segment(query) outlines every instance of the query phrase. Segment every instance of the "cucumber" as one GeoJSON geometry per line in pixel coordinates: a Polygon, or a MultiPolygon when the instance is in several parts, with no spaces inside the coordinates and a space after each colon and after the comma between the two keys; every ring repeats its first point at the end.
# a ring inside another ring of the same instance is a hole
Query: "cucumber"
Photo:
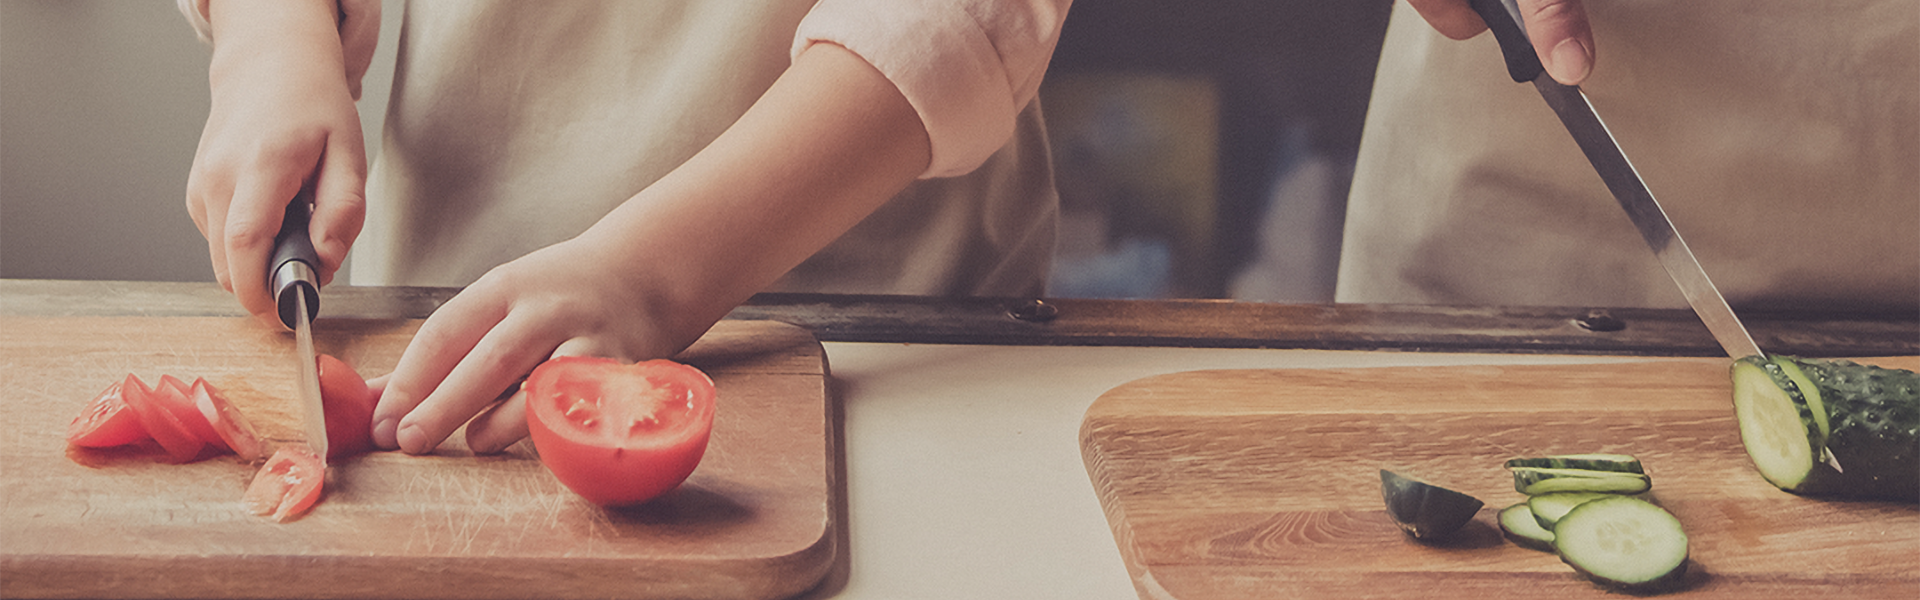
{"type": "Polygon", "coordinates": [[[1519,546],[1537,550],[1553,552],[1554,533],[1541,525],[1533,513],[1528,503],[1522,502],[1503,509],[1498,515],[1498,522],[1504,536],[1519,546]]]}
{"type": "Polygon", "coordinates": [[[1615,496],[1615,494],[1596,492],[1561,492],[1537,495],[1529,498],[1527,502],[1531,512],[1541,527],[1551,531],[1561,518],[1579,505],[1591,501],[1615,496]]]}
{"type": "Polygon", "coordinates": [[[1576,454],[1539,457],[1512,458],[1504,464],[1509,469],[1519,467],[1561,469],[1577,469],[1595,471],[1644,474],[1643,466],[1637,458],[1630,455],[1612,454],[1576,454]]]}
{"type": "Polygon", "coordinates": [[[1598,471],[1582,469],[1511,467],[1516,491],[1530,495],[1559,492],[1602,492],[1627,494],[1644,492],[1650,489],[1650,479],[1646,474],[1608,471],[1598,471]]]}
{"type": "Polygon", "coordinates": [[[1600,584],[1633,592],[1657,591],[1678,583],[1684,576],[1688,560],[1688,539],[1678,520],[1666,510],[1637,498],[1618,496],[1583,502],[1561,518],[1553,529],[1555,550],[1563,560],[1577,571],[1600,584]]]}
{"type": "Polygon", "coordinates": [[[1483,505],[1482,501],[1462,493],[1411,479],[1383,469],[1379,472],[1382,480],[1382,493],[1388,514],[1404,532],[1419,540],[1431,540],[1443,538],[1458,530],[1474,517],[1483,505]]]}
{"type": "Polygon", "coordinates": [[[1920,374],[1900,369],[1887,369],[1841,361],[1817,361],[1786,357],[1747,357],[1734,362],[1731,372],[1734,404],[1744,446],[1757,471],[1772,485],[1796,494],[1920,503],[1920,374]]]}

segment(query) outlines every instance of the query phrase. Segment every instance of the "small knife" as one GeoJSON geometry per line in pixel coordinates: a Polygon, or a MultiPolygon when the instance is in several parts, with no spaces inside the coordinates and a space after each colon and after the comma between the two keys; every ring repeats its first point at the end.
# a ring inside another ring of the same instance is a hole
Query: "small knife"
{"type": "Polygon", "coordinates": [[[322,403],[316,359],[312,338],[312,321],[317,316],[319,307],[318,256],[311,242],[309,230],[313,199],[311,190],[304,186],[286,208],[281,227],[275,239],[275,249],[270,264],[270,290],[275,298],[279,319],[283,325],[294,332],[298,365],[297,395],[308,445],[325,465],[328,449],[324,407],[322,403]]]}
{"type": "Polygon", "coordinates": [[[1703,269],[1579,87],[1560,84],[1546,73],[1526,33],[1515,0],[1469,0],[1469,4],[1482,18],[1498,42],[1511,77],[1517,82],[1532,82],[1591,163],[1681,291],[1685,299],[1731,358],[1764,355],[1703,269]]]}

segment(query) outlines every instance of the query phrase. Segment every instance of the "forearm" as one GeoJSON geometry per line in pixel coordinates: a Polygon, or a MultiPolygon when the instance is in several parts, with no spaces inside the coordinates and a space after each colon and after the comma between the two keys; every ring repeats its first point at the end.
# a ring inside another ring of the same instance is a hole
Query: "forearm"
{"type": "Polygon", "coordinates": [[[216,87],[241,72],[272,66],[301,72],[326,67],[328,73],[340,73],[345,80],[344,56],[338,26],[337,3],[333,0],[295,0],[268,2],[241,0],[210,0],[207,17],[212,29],[213,51],[209,72],[211,82],[216,87]]]}
{"type": "Polygon", "coordinates": [[[637,275],[627,281],[656,288],[644,292],[675,325],[684,324],[691,331],[673,331],[669,337],[687,343],[726,312],[841,235],[900,191],[927,168],[930,150],[927,135],[915,111],[889,81],[859,57],[835,44],[816,44],[797,57],[793,65],[744,116],[700,153],[611,213],[582,237],[619,249],[612,254],[632,261],[615,267],[637,275]]]}

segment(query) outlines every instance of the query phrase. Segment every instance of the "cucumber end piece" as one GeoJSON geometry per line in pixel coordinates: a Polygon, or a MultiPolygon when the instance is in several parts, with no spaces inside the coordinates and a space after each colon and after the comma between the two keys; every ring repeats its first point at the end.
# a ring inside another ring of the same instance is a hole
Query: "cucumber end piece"
{"type": "Polygon", "coordinates": [[[1442,539],[1455,532],[1471,520],[1484,505],[1482,501],[1469,495],[1404,477],[1384,469],[1379,472],[1382,480],[1382,494],[1388,514],[1403,531],[1416,539],[1424,541],[1442,539]]]}

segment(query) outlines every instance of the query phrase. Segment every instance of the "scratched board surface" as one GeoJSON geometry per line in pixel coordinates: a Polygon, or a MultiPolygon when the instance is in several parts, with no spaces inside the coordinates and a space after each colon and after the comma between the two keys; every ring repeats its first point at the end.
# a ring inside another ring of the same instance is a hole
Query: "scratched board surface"
{"type": "MultiPolygon", "coordinates": [[[[592,506],[565,489],[541,466],[528,441],[495,456],[473,456],[458,433],[429,456],[385,452],[334,462],[321,503],[298,521],[281,524],[247,514],[239,501],[256,468],[230,455],[171,465],[154,445],[95,451],[66,447],[65,428],[90,398],[130,372],[151,383],[164,374],[205,378],[226,394],[273,445],[300,441],[293,395],[294,364],[291,337],[245,318],[0,317],[0,378],[10,421],[0,440],[0,597],[572,598],[781,597],[804,591],[822,579],[834,559],[832,404],[825,395],[825,357],[817,341],[800,328],[771,322],[723,321],[680,357],[713,377],[721,399],[709,448],[698,470],[675,492],[642,506],[613,510],[592,506]]],[[[315,349],[341,358],[365,376],[389,373],[419,321],[319,321],[315,349]]]]}
{"type": "MultiPolygon", "coordinates": [[[[1664,359],[1615,364],[1203,371],[1170,374],[1133,381],[1105,393],[1089,407],[1081,431],[1082,455],[1139,596],[1152,599],[1343,598],[1621,598],[1580,578],[1553,555],[1503,541],[1495,520],[1496,511],[1523,500],[1502,463],[1512,457],[1599,452],[1633,454],[1642,460],[1654,484],[1649,497],[1677,515],[1688,533],[1692,558],[1687,577],[1674,597],[1920,599],[1920,505],[1816,500],[1777,491],[1754,472],[1740,442],[1725,359],[1664,359]],[[1415,543],[1386,516],[1378,471],[1384,468],[1471,495],[1486,503],[1473,522],[1444,544],[1415,543]]],[[[1920,357],[1878,360],[1889,366],[1920,367],[1920,357]]]]}

